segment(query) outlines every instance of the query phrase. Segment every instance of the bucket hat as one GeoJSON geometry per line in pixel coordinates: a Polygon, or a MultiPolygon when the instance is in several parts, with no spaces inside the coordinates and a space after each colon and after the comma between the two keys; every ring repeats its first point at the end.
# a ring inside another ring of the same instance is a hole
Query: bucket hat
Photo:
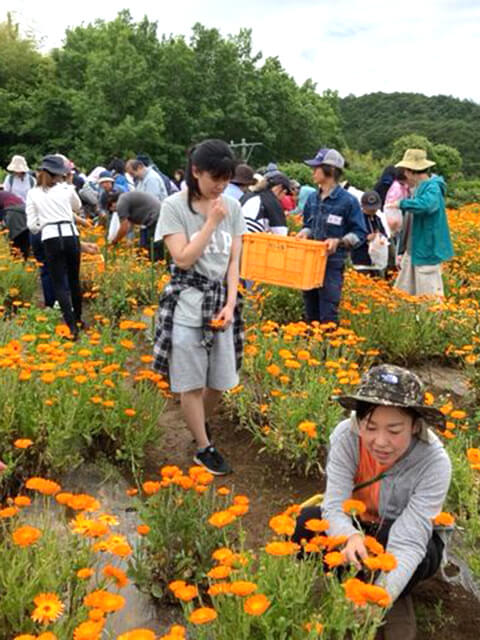
{"type": "Polygon", "coordinates": [[[313,159],[308,159],[303,162],[313,168],[323,165],[329,165],[335,167],[339,169],[343,169],[345,165],[345,161],[342,155],[335,149],[321,148],[317,153],[313,159]]]}
{"type": "Polygon", "coordinates": [[[415,171],[422,171],[427,169],[435,165],[436,163],[432,161],[427,159],[427,154],[425,150],[419,149],[407,149],[404,154],[403,159],[394,166],[397,167],[409,169],[415,171]]]}
{"type": "Polygon", "coordinates": [[[28,165],[24,157],[20,155],[14,155],[11,160],[7,167],[7,171],[17,173],[28,173],[29,169],[28,165]]]}
{"type": "Polygon", "coordinates": [[[424,385],[418,376],[409,370],[393,365],[379,365],[370,369],[367,373],[363,375],[361,381],[354,394],[333,397],[344,407],[355,411],[359,402],[365,402],[377,405],[390,406],[415,409],[427,424],[432,424],[444,427],[445,423],[445,417],[439,410],[431,406],[426,405],[424,398],[424,385]]]}
{"type": "Polygon", "coordinates": [[[63,160],[60,156],[56,155],[46,155],[42,160],[41,164],[38,170],[40,171],[44,170],[51,174],[56,175],[65,175],[69,171],[66,166],[63,160]]]}
{"type": "Polygon", "coordinates": [[[103,182],[109,182],[114,183],[115,181],[111,172],[107,170],[101,172],[97,181],[99,185],[103,182]]]}
{"type": "Polygon", "coordinates": [[[248,186],[256,184],[257,180],[255,178],[253,169],[249,165],[245,164],[238,164],[235,170],[235,173],[231,181],[233,184],[242,185],[248,186]]]}

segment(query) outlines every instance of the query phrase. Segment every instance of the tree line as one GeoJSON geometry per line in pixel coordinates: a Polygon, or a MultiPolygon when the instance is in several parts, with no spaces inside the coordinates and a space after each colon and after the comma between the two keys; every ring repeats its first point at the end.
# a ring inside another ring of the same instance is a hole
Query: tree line
{"type": "Polygon", "coordinates": [[[282,163],[302,160],[322,146],[335,146],[344,152],[350,164],[350,174],[364,189],[383,166],[396,158],[404,146],[427,139],[428,149],[447,178],[456,177],[463,171],[468,176],[480,173],[480,105],[444,96],[429,98],[420,94],[384,93],[340,99],[335,91],[325,90],[320,94],[311,79],[300,85],[284,70],[278,57],[263,58],[262,53],[253,51],[251,30],[241,29],[234,35],[223,37],[217,29],[195,24],[191,37],[158,35],[157,23],[146,18],[136,23],[126,9],[110,22],[99,20],[67,30],[63,45],[47,54],[40,53],[34,38],[22,36],[10,17],[0,27],[0,166],[5,167],[12,154],[21,153],[34,166],[44,153],[57,152],[70,156],[83,169],[106,163],[114,156],[127,157],[138,152],[148,153],[163,169],[171,172],[185,163],[185,152],[192,144],[207,137],[258,142],[250,162],[256,167],[273,160],[282,163]]]}
{"type": "Polygon", "coordinates": [[[9,20],[0,26],[0,156],[4,167],[11,153],[22,153],[32,161],[48,151],[64,153],[86,168],[103,162],[116,155],[125,157],[139,151],[149,153],[160,166],[171,171],[184,164],[186,148],[205,137],[217,137],[230,141],[244,139],[263,143],[255,150],[254,163],[258,165],[273,159],[279,161],[307,157],[319,144],[343,146],[337,95],[331,92],[320,95],[310,80],[300,86],[286,73],[277,57],[263,59],[261,53],[252,52],[251,32],[243,28],[234,36],[223,37],[218,30],[195,24],[190,41],[182,36],[157,36],[157,23],[145,19],[135,24],[128,11],[123,11],[111,22],[99,21],[67,30],[63,46],[46,55],[39,53],[34,40],[19,36],[18,27],[9,20]]]}

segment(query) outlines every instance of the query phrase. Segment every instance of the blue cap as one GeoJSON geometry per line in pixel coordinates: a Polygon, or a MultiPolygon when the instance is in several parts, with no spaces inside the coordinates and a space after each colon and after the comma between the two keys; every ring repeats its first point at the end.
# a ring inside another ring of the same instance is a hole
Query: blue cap
{"type": "Polygon", "coordinates": [[[304,161],[304,163],[311,167],[317,167],[323,165],[329,165],[340,169],[344,169],[345,162],[343,157],[336,149],[321,148],[313,159],[309,159],[304,161]]]}

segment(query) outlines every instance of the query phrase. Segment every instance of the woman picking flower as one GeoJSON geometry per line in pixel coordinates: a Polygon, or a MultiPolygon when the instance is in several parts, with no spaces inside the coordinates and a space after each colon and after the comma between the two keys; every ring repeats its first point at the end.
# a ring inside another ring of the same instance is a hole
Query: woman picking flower
{"type": "Polygon", "coordinates": [[[213,474],[222,475],[230,472],[230,467],[213,445],[207,432],[206,421],[213,411],[223,392],[238,384],[238,370],[243,349],[243,328],[237,305],[237,291],[239,280],[239,261],[245,224],[239,202],[221,194],[234,174],[235,162],[232,152],[225,142],[218,140],[205,140],[190,152],[186,175],[187,190],[172,195],[163,202],[156,235],[163,238],[174,262],[171,281],[165,288],[159,303],[158,322],[154,349],[155,359],[154,368],[162,374],[168,374],[172,391],[181,394],[181,405],[186,422],[196,441],[198,449],[193,461],[204,466],[213,474]]]}
{"type": "MultiPolygon", "coordinates": [[[[328,535],[345,537],[346,543],[343,553],[346,562],[360,570],[368,556],[365,534],[372,536],[396,557],[396,568],[379,574],[376,583],[386,588],[393,600],[407,595],[418,582],[432,576],[440,565],[445,544],[431,522],[441,511],[450,484],[451,462],[441,442],[429,427],[445,423],[441,411],[425,404],[422,382],[414,373],[399,367],[383,365],[373,368],[364,376],[355,395],[337,397],[344,408],[353,410],[351,417],[337,425],[330,438],[330,448],[327,465],[327,487],[322,507],[307,507],[300,513],[293,538],[295,542],[311,539],[315,534],[306,527],[309,520],[322,517],[329,522],[328,535]],[[343,507],[353,498],[347,511],[355,510],[357,527],[343,507]]],[[[414,638],[415,620],[411,600],[400,598],[396,609],[401,620],[402,640],[414,638]]],[[[396,638],[393,617],[390,631],[385,637],[396,638]]]]}

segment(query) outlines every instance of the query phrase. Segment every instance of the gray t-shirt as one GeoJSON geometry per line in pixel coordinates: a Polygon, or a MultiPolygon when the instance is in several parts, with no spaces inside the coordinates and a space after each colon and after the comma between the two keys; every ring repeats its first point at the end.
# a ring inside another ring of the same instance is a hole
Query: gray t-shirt
{"type": "Polygon", "coordinates": [[[118,199],[117,204],[117,213],[120,221],[127,219],[133,224],[146,226],[150,226],[156,222],[160,212],[161,204],[160,200],[151,194],[137,191],[122,193],[118,199]]]}
{"type": "MultiPolygon", "coordinates": [[[[223,280],[228,268],[233,238],[243,235],[246,231],[244,219],[240,205],[236,200],[226,196],[222,196],[223,203],[227,206],[227,215],[216,228],[211,237],[210,242],[194,266],[196,271],[212,280],[223,280]]],[[[189,242],[203,228],[206,218],[201,213],[194,214],[188,207],[186,192],[180,192],[172,195],[163,201],[158,230],[161,237],[183,232],[189,242]]],[[[202,315],[201,310],[203,299],[203,293],[194,288],[188,288],[181,293],[174,314],[174,323],[192,327],[202,327],[202,315]]]]}

